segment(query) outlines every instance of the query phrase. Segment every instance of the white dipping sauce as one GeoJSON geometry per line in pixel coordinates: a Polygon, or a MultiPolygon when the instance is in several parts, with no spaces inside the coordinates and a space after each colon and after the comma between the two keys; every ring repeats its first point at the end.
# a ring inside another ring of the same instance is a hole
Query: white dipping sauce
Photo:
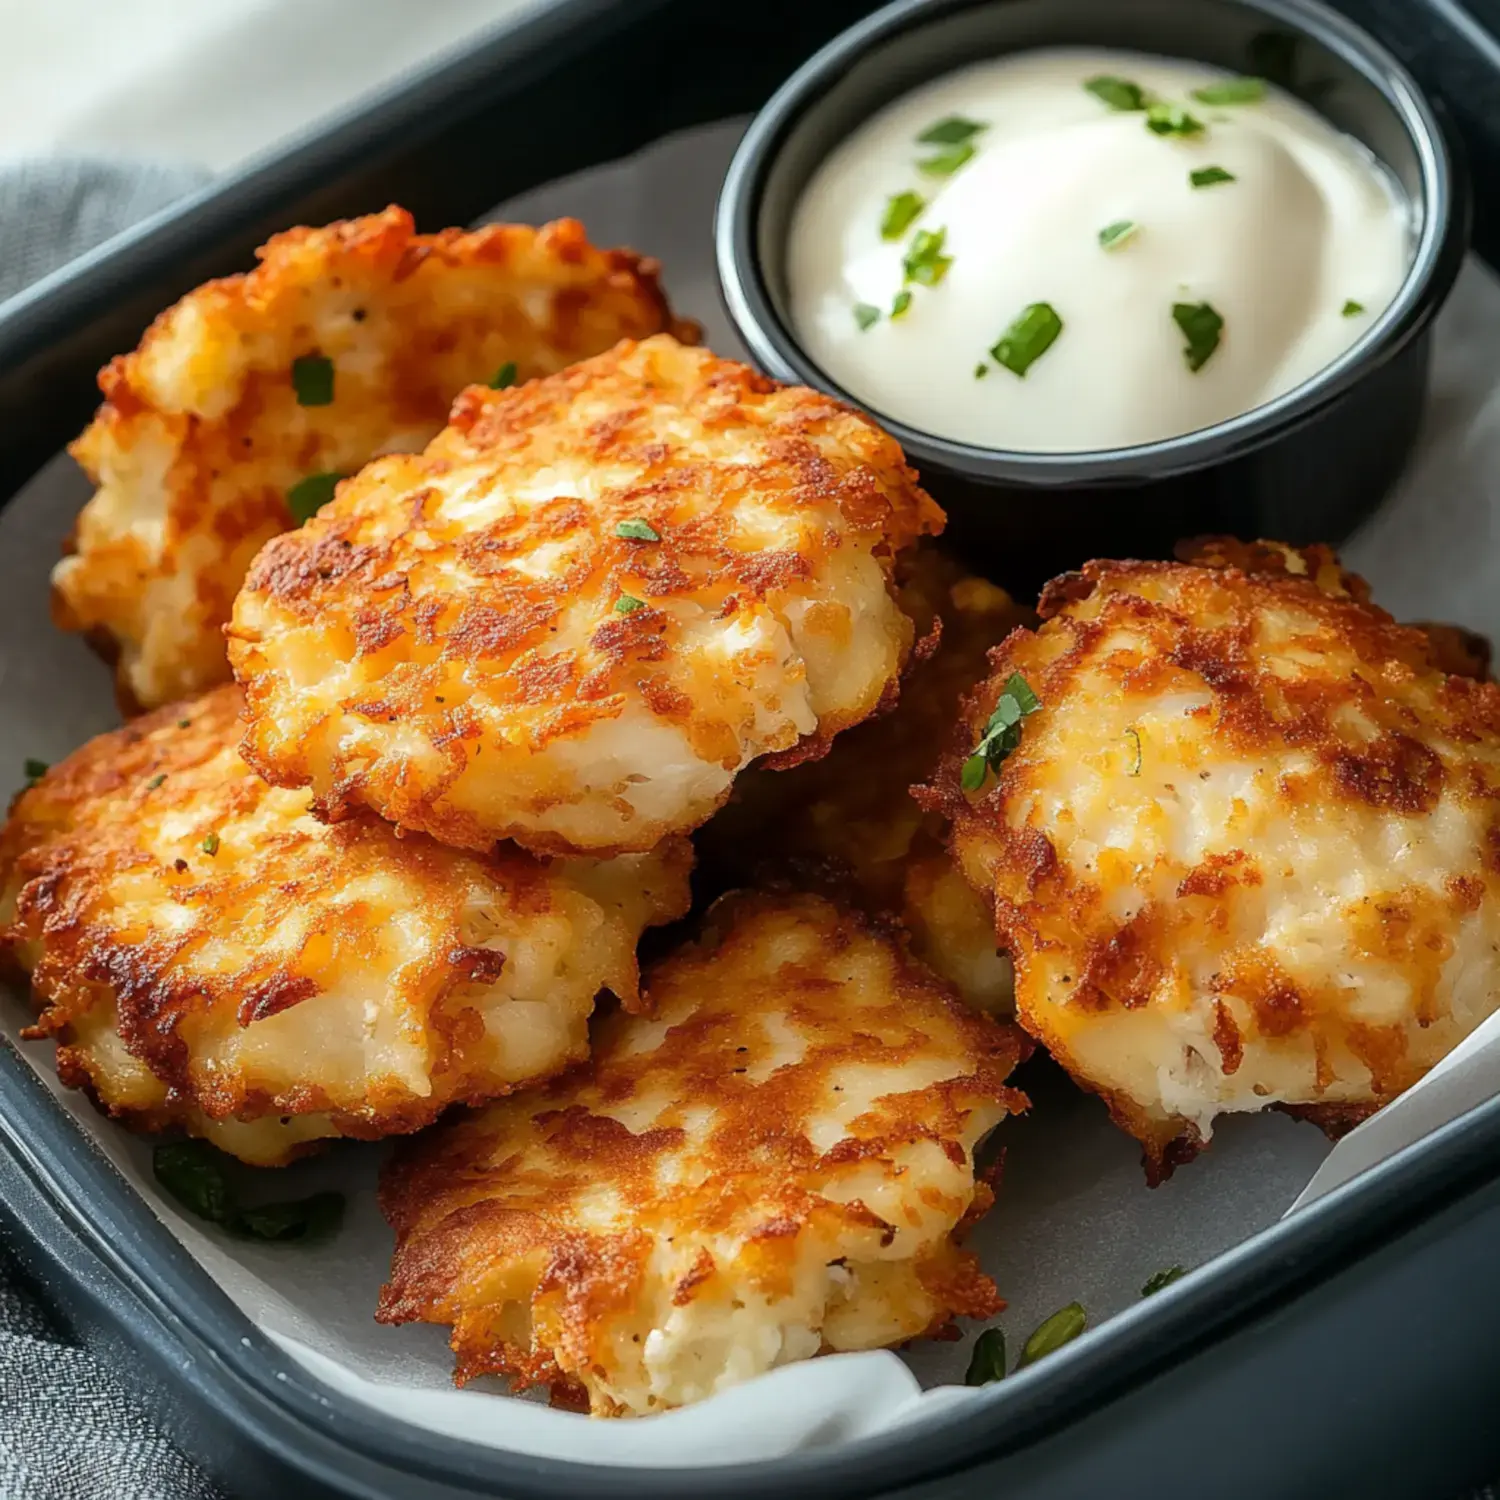
{"type": "Polygon", "coordinates": [[[1305,381],[1350,346],[1395,297],[1410,263],[1410,217],[1394,183],[1366,149],[1289,95],[1268,86],[1254,103],[1206,104],[1192,94],[1233,77],[1208,66],[1125,53],[1049,49],[967,67],[898,99],[846,139],[813,176],[793,216],[788,263],[791,321],[812,359],[864,405],[931,434],[996,449],[1057,452],[1112,448],[1168,438],[1241,415],[1305,381]],[[1084,85],[1100,76],[1130,81],[1152,100],[1182,107],[1201,131],[1155,134],[1141,109],[1114,109],[1084,85]],[[953,118],[984,125],[967,139],[974,155],[946,176],[925,174],[917,164],[954,148],[917,142],[919,135],[953,118]],[[1034,353],[1052,319],[1034,313],[1032,334],[1001,356],[1026,368],[1021,377],[990,352],[1020,313],[1047,303],[1063,326],[1043,353],[1034,353]],[[903,269],[920,233],[940,231],[947,264],[934,285],[911,280],[903,269]],[[891,198],[912,191],[926,205],[895,239],[881,234],[891,198]],[[1199,369],[1191,370],[1174,304],[1198,334],[1199,369]],[[1100,231],[1123,222],[1135,227],[1105,248],[1100,231]],[[1212,169],[1220,180],[1194,187],[1191,175],[1212,169]],[[910,293],[904,312],[890,316],[902,290],[910,293]]]}

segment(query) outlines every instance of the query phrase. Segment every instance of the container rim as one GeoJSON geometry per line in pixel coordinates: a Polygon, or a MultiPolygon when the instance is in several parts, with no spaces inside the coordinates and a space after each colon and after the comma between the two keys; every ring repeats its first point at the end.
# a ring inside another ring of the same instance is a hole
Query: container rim
{"type": "Polygon", "coordinates": [[[814,386],[873,414],[915,462],[1013,486],[1103,486],[1170,477],[1227,464],[1308,423],[1423,334],[1453,287],[1468,247],[1471,191],[1465,164],[1436,107],[1404,66],[1369,33],[1317,0],[1222,0],[1318,44],[1357,72],[1382,95],[1407,133],[1417,159],[1421,179],[1420,224],[1408,271],[1394,300],[1349,349],[1302,384],[1241,416],[1171,438],[1127,447],[1042,453],[987,448],[937,436],[868,407],[824,372],[811,358],[776,309],[757,250],[765,183],[787,139],[830,83],[854,63],[890,46],[906,34],[996,0],[896,0],[828,42],[787,80],[752,121],[727,170],[715,217],[714,242],[721,292],[732,321],[754,356],[773,376],[814,386]]]}

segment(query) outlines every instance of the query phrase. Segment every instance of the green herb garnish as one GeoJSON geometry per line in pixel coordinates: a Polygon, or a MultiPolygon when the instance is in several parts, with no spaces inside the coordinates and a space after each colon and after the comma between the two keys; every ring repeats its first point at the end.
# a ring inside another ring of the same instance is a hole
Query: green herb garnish
{"type": "Polygon", "coordinates": [[[1179,105],[1168,103],[1155,103],[1147,109],[1146,127],[1154,133],[1164,136],[1174,135],[1186,137],[1202,133],[1206,128],[1202,122],[1179,105]]]}
{"type": "Polygon", "coordinates": [[[35,758],[28,758],[23,761],[23,770],[28,786],[33,786],[49,771],[49,763],[35,758]]]}
{"type": "Polygon", "coordinates": [[[660,536],[648,522],[640,518],[632,518],[618,523],[615,528],[617,538],[651,542],[660,542],[660,536]]]}
{"type": "Polygon", "coordinates": [[[332,361],[323,356],[309,355],[294,359],[291,369],[291,377],[298,404],[305,407],[330,405],[334,398],[334,367],[332,361]]]}
{"type": "Polygon", "coordinates": [[[1243,76],[1215,82],[1192,91],[1192,97],[1202,103],[1212,106],[1223,106],[1256,103],[1266,98],[1267,86],[1265,79],[1251,76],[1243,76]]]}
{"type": "Polygon", "coordinates": [[[1205,302],[1197,304],[1173,303],[1172,317],[1187,341],[1183,352],[1188,368],[1195,374],[1205,365],[1219,346],[1224,320],[1211,305],[1205,302]]]}
{"type": "Polygon", "coordinates": [[[1054,1352],[1080,1335],[1087,1327],[1087,1315],[1081,1304],[1073,1302],[1048,1317],[1026,1340],[1016,1366],[1019,1370],[1054,1352]]]}
{"type": "Polygon", "coordinates": [[[1100,246],[1106,250],[1115,248],[1133,237],[1138,231],[1138,225],[1132,220],[1120,220],[1109,224],[1099,231],[1098,238],[1100,246]]]}
{"type": "Polygon", "coordinates": [[[1365,310],[1364,304],[1350,298],[1342,306],[1342,316],[1347,318],[1361,315],[1365,310]]]}
{"type": "Polygon", "coordinates": [[[908,309],[912,300],[911,291],[903,289],[897,293],[893,300],[891,310],[889,315],[892,320],[896,320],[902,317],[908,309]]]}
{"type": "Polygon", "coordinates": [[[892,196],[888,199],[880,230],[882,237],[887,240],[899,239],[926,206],[924,198],[913,192],[907,191],[892,196]]]}
{"type": "Polygon", "coordinates": [[[973,374],[975,379],[981,379],[986,377],[989,372],[989,365],[982,361],[975,365],[973,374]]]}
{"type": "Polygon", "coordinates": [[[1178,1264],[1153,1274],[1141,1289],[1141,1298],[1153,1296],[1185,1274],[1184,1268],[1178,1264]]]}
{"type": "Polygon", "coordinates": [[[1100,75],[1086,81],[1084,87],[1114,111],[1129,112],[1145,110],[1148,106],[1148,99],[1144,90],[1135,82],[1109,75],[1100,75]]]}
{"type": "Polygon", "coordinates": [[[489,383],[491,389],[505,389],[515,384],[518,373],[518,368],[515,361],[506,361],[498,369],[489,383]]]}
{"type": "Polygon", "coordinates": [[[300,1199],[245,1208],[238,1205],[228,1176],[228,1159],[208,1142],[197,1139],[160,1145],[153,1152],[153,1176],[174,1200],[199,1218],[221,1226],[238,1237],[269,1241],[312,1240],[327,1237],[339,1227],[345,1205],[342,1193],[322,1192],[300,1199]]]}
{"type": "Polygon", "coordinates": [[[332,470],[308,475],[288,490],[286,498],[292,518],[299,526],[305,524],[333,497],[336,486],[343,475],[332,470]]]}
{"type": "Polygon", "coordinates": [[[943,177],[951,175],[967,163],[976,154],[973,144],[965,143],[944,150],[931,157],[919,160],[917,164],[919,170],[928,176],[943,177]]]}
{"type": "Polygon", "coordinates": [[[1133,741],[1134,755],[1133,764],[1128,773],[1132,777],[1140,777],[1142,766],[1142,744],[1140,735],[1137,729],[1130,727],[1124,732],[1133,741]]]}
{"type": "Polygon", "coordinates": [[[1041,707],[1039,699],[1018,671],[1008,679],[986,724],[984,732],[962,768],[961,785],[966,792],[978,791],[988,771],[998,771],[1003,762],[1018,746],[1021,740],[1022,720],[1041,707]]]}
{"type": "Polygon", "coordinates": [[[191,720],[188,718],[182,718],[177,721],[176,727],[180,730],[189,728],[191,725],[191,720]]]}
{"type": "Polygon", "coordinates": [[[1237,180],[1233,174],[1220,166],[1214,165],[1190,171],[1190,183],[1193,188],[1201,188],[1217,184],[1233,182],[1237,180]]]}
{"type": "Polygon", "coordinates": [[[167,778],[167,773],[158,773],[147,781],[145,785],[147,791],[154,791],[158,789],[163,785],[167,778]]]}
{"type": "Polygon", "coordinates": [[[952,257],[943,254],[946,235],[945,227],[934,230],[921,230],[917,232],[903,261],[905,281],[931,287],[939,284],[952,264],[952,257]]]}
{"type": "Polygon", "coordinates": [[[861,302],[854,305],[853,312],[854,318],[859,329],[865,331],[878,321],[881,315],[878,307],[870,304],[861,302]]]}
{"type": "Polygon", "coordinates": [[[921,144],[952,146],[968,142],[970,138],[986,128],[985,123],[972,121],[964,117],[955,115],[943,118],[919,134],[915,139],[921,144]]]}
{"type": "Polygon", "coordinates": [[[614,612],[623,615],[632,613],[645,607],[645,601],[627,594],[621,594],[616,600],[613,607],[614,612]]]}
{"type": "Polygon", "coordinates": [[[1003,1332],[997,1328],[983,1330],[975,1339],[971,1357],[964,1379],[966,1385],[976,1387],[1003,1379],[1006,1372],[1006,1348],[1003,1332]]]}
{"type": "Polygon", "coordinates": [[[1051,347],[1063,330],[1063,322],[1050,303],[1033,303],[1025,308],[1001,336],[990,352],[995,361],[1023,379],[1032,364],[1051,347]]]}
{"type": "Polygon", "coordinates": [[[203,840],[201,846],[202,851],[211,857],[216,855],[220,847],[220,838],[217,832],[210,832],[203,840]]]}

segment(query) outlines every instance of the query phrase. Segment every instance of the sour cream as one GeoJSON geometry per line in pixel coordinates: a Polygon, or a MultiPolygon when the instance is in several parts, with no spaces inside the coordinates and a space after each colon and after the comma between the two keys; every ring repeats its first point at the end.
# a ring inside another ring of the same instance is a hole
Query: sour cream
{"type": "Polygon", "coordinates": [[[1349,348],[1396,296],[1410,262],[1410,214],[1393,181],[1367,150],[1286,92],[1201,65],[1128,53],[1049,49],[978,64],[913,91],[873,117],[837,148],[812,177],[792,218],[788,263],[790,317],[807,351],[833,380],[874,411],[935,435],[1008,451],[1081,451],[1142,444],[1199,429],[1244,413],[1303,383],[1349,348]]]}

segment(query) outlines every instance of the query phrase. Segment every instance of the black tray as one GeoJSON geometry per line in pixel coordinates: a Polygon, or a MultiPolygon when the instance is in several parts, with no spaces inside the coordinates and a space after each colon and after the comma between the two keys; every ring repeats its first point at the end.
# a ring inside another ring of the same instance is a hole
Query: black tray
{"type": "MultiPolygon", "coordinates": [[[[1500,1472],[1500,1304],[1492,1269],[1500,1231],[1500,1099],[1487,1104],[1310,1209],[1222,1257],[1207,1276],[1118,1317],[1098,1334],[1017,1378],[1000,1410],[957,1409],[921,1428],[815,1455],[712,1470],[631,1471],[512,1456],[400,1425],[321,1386],[262,1337],[179,1245],[8,1047],[0,1050],[0,1229],[47,1300],[88,1344],[123,1364],[165,1428],[240,1500],[294,1496],[639,1500],[673,1497],[1082,1497],[1451,1496],[1500,1472]]],[[[85,258],[0,311],[0,503],[85,423],[96,399],[92,374],[170,301],[204,278],[244,267],[254,246],[276,229],[404,202],[427,228],[469,219],[523,188],[634,150],[667,131],[752,109],[813,48],[871,6],[852,0],[763,0],[743,12],[708,0],[564,0],[85,258]]],[[[1342,8],[1381,34],[1447,106],[1465,138],[1479,190],[1478,245],[1490,260],[1500,257],[1500,48],[1479,22],[1500,28],[1499,0],[1344,0],[1342,8]]]]}

